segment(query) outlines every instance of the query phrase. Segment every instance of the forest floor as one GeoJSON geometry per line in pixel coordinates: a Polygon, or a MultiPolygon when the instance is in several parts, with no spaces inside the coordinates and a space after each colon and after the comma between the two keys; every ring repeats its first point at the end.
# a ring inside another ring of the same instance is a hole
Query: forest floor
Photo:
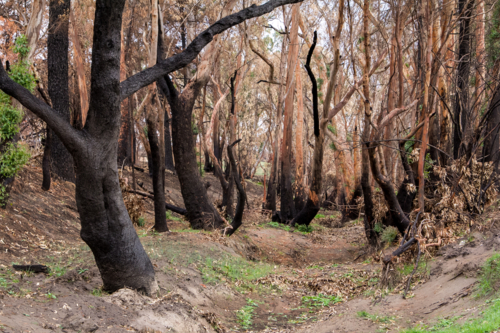
{"type": "MultiPolygon", "coordinates": [[[[491,297],[478,297],[481,266],[500,249],[500,217],[498,203],[488,208],[472,233],[460,235],[455,242],[423,257],[414,277],[406,299],[402,299],[402,291],[413,267],[411,262],[397,264],[393,269],[394,283],[390,288],[380,288],[381,268],[380,258],[395,248],[386,248],[375,254],[368,252],[362,224],[357,219],[340,226],[338,212],[322,211],[312,225],[312,232],[304,232],[269,222],[271,217],[260,210],[263,188],[258,183],[247,181],[250,209],[245,210],[244,226],[231,237],[223,237],[216,233],[192,230],[179,214],[168,214],[171,233],[159,234],[151,230],[153,222],[153,207],[150,199],[145,199],[145,226],[135,228],[154,265],[160,290],[152,299],[125,288],[110,295],[101,290],[102,282],[90,250],[79,237],[79,219],[74,198],[74,184],[56,181],[48,193],[41,190],[41,168],[37,165],[29,165],[20,173],[7,208],[0,211],[0,332],[7,332],[246,332],[401,332],[408,329],[418,330],[460,332],[463,325],[480,325],[483,332],[491,332],[500,327],[500,302],[491,297]],[[13,271],[12,264],[43,264],[51,267],[48,275],[13,271]]],[[[168,173],[166,183],[168,202],[182,207],[179,184],[175,175],[168,173]]],[[[212,201],[221,200],[221,188],[213,175],[208,174],[203,178],[212,185],[208,189],[212,201]]],[[[146,173],[136,172],[137,181],[142,184],[142,190],[151,190],[151,182],[146,173]]]]}

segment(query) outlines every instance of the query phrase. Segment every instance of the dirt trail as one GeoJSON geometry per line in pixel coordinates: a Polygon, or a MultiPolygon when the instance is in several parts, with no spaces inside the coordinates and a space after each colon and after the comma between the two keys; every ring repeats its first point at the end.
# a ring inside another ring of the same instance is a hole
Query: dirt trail
{"type": "MultiPolygon", "coordinates": [[[[152,299],[126,289],[109,296],[101,290],[102,283],[90,250],[79,238],[79,222],[73,195],[74,185],[58,181],[50,192],[41,191],[41,169],[30,165],[22,173],[11,199],[12,205],[1,212],[0,237],[0,332],[220,332],[357,332],[396,331],[419,322],[431,323],[445,316],[464,315],[459,321],[476,315],[484,301],[472,297],[479,266],[500,247],[500,236],[489,233],[487,239],[477,232],[473,241],[469,238],[443,249],[414,281],[411,297],[405,300],[398,294],[381,294],[377,287],[381,265],[367,254],[362,224],[355,221],[337,229],[336,212],[322,212],[325,218],[314,221],[312,233],[303,233],[270,224],[270,216],[262,215],[259,208],[262,192],[261,185],[248,182],[250,209],[245,212],[244,225],[234,236],[227,238],[218,234],[190,230],[188,223],[173,214],[169,224],[174,233],[156,234],[147,230],[153,225],[152,200],[145,199],[146,225],[136,230],[154,265],[161,292],[152,299]],[[52,270],[48,275],[16,272],[10,266],[14,263],[45,263],[52,270]],[[364,311],[372,316],[360,319],[359,311],[364,311]],[[375,320],[376,315],[385,321],[375,320]]],[[[169,174],[167,196],[171,203],[182,206],[179,187],[175,176],[169,174]]],[[[214,201],[220,197],[220,188],[212,175],[206,175],[205,180],[212,182],[209,192],[214,201]]],[[[137,172],[137,179],[146,191],[151,186],[149,176],[137,172]]]]}

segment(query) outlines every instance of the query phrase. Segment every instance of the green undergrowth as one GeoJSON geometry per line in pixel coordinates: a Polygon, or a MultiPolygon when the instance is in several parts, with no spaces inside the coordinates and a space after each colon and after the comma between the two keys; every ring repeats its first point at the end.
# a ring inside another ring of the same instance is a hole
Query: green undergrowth
{"type": "Polygon", "coordinates": [[[254,311],[258,306],[258,304],[252,300],[251,299],[247,299],[247,305],[236,311],[236,315],[239,323],[243,329],[250,329],[252,324],[254,311]]]}
{"type": "MultiPolygon", "coordinates": [[[[293,230],[295,232],[299,232],[303,234],[307,234],[312,233],[314,229],[312,225],[299,225],[297,224],[293,230]]],[[[268,226],[286,231],[292,231],[292,227],[286,224],[284,224],[277,222],[268,222],[267,224],[268,226]]]]}
{"type": "Polygon", "coordinates": [[[265,263],[252,262],[238,256],[228,255],[218,259],[214,259],[210,257],[207,257],[204,264],[201,268],[202,277],[205,283],[212,284],[229,281],[230,282],[240,282],[243,287],[247,283],[268,275],[273,272],[273,266],[265,263]]]}
{"type": "Polygon", "coordinates": [[[236,254],[231,253],[227,251],[222,247],[209,243],[193,244],[193,242],[182,240],[171,241],[167,236],[158,236],[158,237],[144,241],[143,244],[150,258],[156,262],[163,270],[164,274],[176,274],[178,268],[183,267],[191,267],[199,271],[205,284],[230,283],[238,282],[239,288],[249,288],[253,285],[252,281],[265,276],[273,272],[274,267],[266,263],[250,261],[236,254]]]}
{"type": "Polygon", "coordinates": [[[486,296],[490,295],[495,292],[500,288],[500,253],[496,253],[489,258],[488,258],[483,266],[479,281],[478,297],[486,296]]]}
{"type": "Polygon", "coordinates": [[[268,225],[268,226],[279,229],[287,231],[290,231],[291,229],[292,228],[288,225],[283,224],[278,222],[270,222],[266,224],[268,225]]]}
{"type": "Polygon", "coordinates": [[[486,301],[488,307],[480,313],[480,316],[476,318],[471,318],[466,322],[461,324],[456,322],[459,317],[454,317],[450,319],[442,319],[432,326],[426,325],[421,325],[407,330],[399,331],[403,333],[436,332],[437,333],[457,333],[455,332],[466,333],[493,332],[500,328],[500,299],[486,301]]]}
{"type": "Polygon", "coordinates": [[[319,294],[315,296],[303,296],[302,298],[302,302],[307,308],[312,309],[320,307],[327,307],[327,306],[342,302],[342,298],[334,295],[335,296],[326,296],[320,293],[321,294],[319,294]]]}

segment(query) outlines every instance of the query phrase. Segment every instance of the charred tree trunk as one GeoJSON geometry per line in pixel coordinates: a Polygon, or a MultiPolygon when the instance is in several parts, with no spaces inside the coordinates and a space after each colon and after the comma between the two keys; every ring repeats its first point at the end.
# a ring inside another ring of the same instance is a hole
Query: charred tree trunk
{"type": "Polygon", "coordinates": [[[168,114],[166,111],[165,118],[164,126],[165,138],[165,167],[167,170],[174,171],[175,169],[172,148],[172,141],[170,125],[171,125],[171,116],[170,118],[168,114]]]}
{"type": "Polygon", "coordinates": [[[470,64],[471,57],[470,52],[470,23],[472,10],[474,1],[464,0],[458,0],[458,11],[462,16],[460,20],[458,60],[456,91],[456,96],[454,108],[454,113],[455,123],[453,143],[453,153],[454,159],[460,158],[465,151],[465,147],[461,148],[466,142],[469,130],[469,121],[467,113],[470,64]]]}
{"type": "MultiPolygon", "coordinates": [[[[120,63],[122,16],[125,0],[96,0],[95,5],[94,29],[92,49],[91,90],[90,106],[85,130],[76,130],[59,112],[39,100],[27,90],[12,80],[0,65],[0,89],[15,99],[42,119],[62,141],[74,158],[76,174],[76,200],[81,222],[81,237],[89,246],[93,253],[102,278],[105,290],[112,292],[124,287],[132,288],[151,295],[158,290],[154,269],[134,229],[123,200],[118,177],[117,152],[120,123],[120,105],[122,100],[166,75],[183,67],[192,61],[214,36],[248,19],[269,13],[272,9],[297,0],[273,0],[261,6],[251,6],[228,18],[224,18],[199,35],[193,43],[182,54],[171,57],[159,66],[150,67],[121,83],[119,79],[120,63]]],[[[179,147],[179,164],[187,171],[182,174],[193,178],[197,170],[191,131],[191,114],[196,90],[200,88],[196,86],[186,89],[190,93],[175,104],[179,112],[173,114],[186,119],[178,119],[178,131],[174,137],[174,147],[179,147]]],[[[198,207],[206,202],[199,195],[205,193],[201,184],[201,191],[196,188],[192,196],[198,207]]],[[[187,208],[193,203],[185,199],[187,208]]],[[[181,185],[185,179],[180,175],[181,185]]]]}
{"type": "Polygon", "coordinates": [[[233,146],[241,140],[240,139],[227,147],[228,156],[231,166],[232,174],[232,178],[234,179],[238,193],[238,198],[236,210],[233,220],[231,224],[232,229],[228,229],[227,233],[230,237],[242,224],[242,221],[245,203],[247,198],[246,193],[241,183],[241,180],[238,171],[236,162],[232,150],[233,146]]]}
{"type": "Polygon", "coordinates": [[[152,171],[154,199],[154,204],[155,220],[154,229],[159,232],[164,232],[169,231],[166,220],[165,194],[164,191],[164,169],[157,131],[157,121],[150,115],[148,115],[147,120],[148,132],[148,136],[151,152],[153,170],[152,171]]]}
{"type": "Polygon", "coordinates": [[[281,222],[286,223],[294,218],[296,214],[295,206],[293,196],[291,159],[292,161],[292,130],[295,92],[294,85],[294,80],[297,62],[298,62],[298,12],[300,4],[293,5],[292,14],[290,36],[290,43],[287,61],[288,71],[287,69],[285,107],[284,115],[283,138],[281,157],[281,222]]]}
{"type": "Polygon", "coordinates": [[[42,164],[42,174],[43,172],[42,189],[46,191],[50,190],[51,182],[51,156],[52,132],[47,125],[46,131],[46,135],[44,148],[44,152],[42,164]]]}
{"type": "Polygon", "coordinates": [[[314,39],[308,54],[305,67],[311,81],[312,85],[314,129],[315,143],[313,160],[312,181],[308,194],[308,198],[304,207],[290,223],[291,226],[300,225],[309,225],[319,211],[320,209],[320,200],[322,180],[322,168],[324,148],[323,150],[326,122],[320,127],[318,104],[318,92],[316,79],[310,66],[311,61],[317,40],[317,33],[315,30],[314,35],[314,39]]]}
{"type": "Polygon", "coordinates": [[[486,136],[484,143],[483,152],[484,160],[487,162],[493,161],[496,165],[495,169],[499,168],[498,167],[498,163],[500,156],[500,141],[499,137],[500,119],[500,83],[497,87],[489,106],[488,114],[486,116],[487,118],[485,134],[486,136]]]}
{"type": "MultiPolygon", "coordinates": [[[[58,1],[52,0],[49,5],[49,30],[47,42],[48,84],[48,91],[53,107],[66,121],[70,122],[69,97],[68,53],[69,47],[69,41],[68,37],[69,27],[69,20],[70,0],[64,0],[58,1]]],[[[75,174],[73,161],[72,157],[63,144],[58,136],[53,136],[51,151],[52,169],[53,173],[67,181],[75,182],[75,174]]]]}
{"type": "Polygon", "coordinates": [[[398,190],[397,199],[401,208],[405,214],[409,214],[411,212],[416,194],[416,192],[410,190],[408,186],[411,184],[415,186],[415,178],[413,170],[409,164],[407,155],[405,149],[405,140],[399,144],[400,155],[402,163],[406,176],[400,186],[398,190]]]}
{"type": "Polygon", "coordinates": [[[175,167],[181,187],[181,191],[187,212],[187,217],[193,229],[207,229],[220,228],[224,225],[224,221],[221,217],[208,198],[207,191],[198,174],[198,169],[195,151],[195,144],[191,122],[193,109],[196,98],[200,93],[203,83],[195,81],[188,83],[179,97],[172,83],[168,77],[165,77],[165,81],[158,86],[166,93],[171,108],[172,116],[172,128],[173,150],[175,161],[175,167]]]}
{"type": "Polygon", "coordinates": [[[368,143],[371,135],[371,115],[372,109],[370,104],[369,73],[371,59],[370,50],[370,37],[368,30],[369,20],[368,16],[369,12],[370,0],[365,0],[363,8],[363,42],[365,58],[365,62],[363,72],[363,77],[364,111],[365,117],[362,138],[363,145],[362,154],[361,181],[361,185],[363,190],[364,204],[364,226],[366,236],[370,245],[376,247],[378,244],[378,238],[374,228],[375,223],[373,211],[374,207],[372,196],[372,190],[370,180],[370,157],[368,149],[369,145],[368,143]]]}

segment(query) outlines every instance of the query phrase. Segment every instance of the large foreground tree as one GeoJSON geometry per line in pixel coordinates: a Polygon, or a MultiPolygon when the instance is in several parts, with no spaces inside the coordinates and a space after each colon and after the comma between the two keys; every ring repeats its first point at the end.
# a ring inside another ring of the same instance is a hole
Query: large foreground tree
{"type": "Polygon", "coordinates": [[[248,19],[263,15],[282,5],[299,2],[301,0],[272,0],[260,6],[254,5],[221,19],[197,36],[184,51],[166,59],[120,83],[121,26],[125,0],[97,0],[95,13],[92,58],[90,104],[87,121],[84,128],[80,130],[73,128],[69,122],[55,110],[12,80],[0,65],[0,89],[16,99],[25,107],[44,120],[59,138],[73,157],[76,173],[76,200],[81,219],[81,237],[91,248],[102,277],[105,290],[113,291],[126,286],[150,294],[158,290],[153,267],[134,229],[123,200],[118,177],[117,152],[121,113],[120,108],[121,101],[140,89],[149,85],[160,78],[189,64],[216,35],[248,19]]]}

